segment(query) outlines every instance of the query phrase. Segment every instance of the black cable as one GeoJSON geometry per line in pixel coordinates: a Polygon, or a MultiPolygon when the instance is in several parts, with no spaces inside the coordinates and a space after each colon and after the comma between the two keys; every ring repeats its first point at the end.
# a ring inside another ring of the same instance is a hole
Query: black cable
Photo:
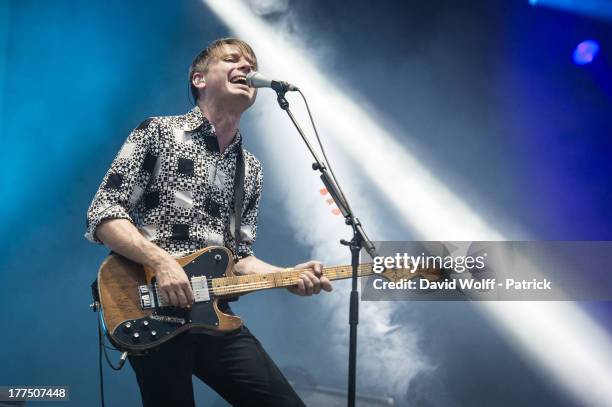
{"type": "Polygon", "coordinates": [[[104,336],[102,332],[102,315],[99,309],[99,305],[97,305],[98,309],[98,328],[99,350],[99,366],[100,388],[100,394],[101,406],[105,407],[104,390],[103,372],[102,359],[102,353],[104,353],[105,358],[108,364],[113,370],[118,371],[124,366],[125,360],[124,354],[123,353],[117,366],[113,365],[109,358],[107,350],[111,350],[120,351],[113,347],[104,344],[104,336]]]}
{"type": "Polygon", "coordinates": [[[99,367],[100,389],[100,394],[101,406],[104,407],[105,405],[104,396],[103,373],[102,361],[103,343],[100,316],[98,319],[98,325],[99,347],[99,367]]]}
{"type": "Polygon", "coordinates": [[[111,368],[112,369],[116,371],[121,370],[124,365],[124,358],[122,357],[117,365],[118,366],[113,365],[108,355],[107,349],[112,350],[119,351],[119,350],[113,347],[108,346],[104,344],[104,340],[101,331],[101,315],[98,321],[98,323],[100,339],[100,344],[101,350],[103,350],[105,358],[108,364],[111,368]]]}
{"type": "Polygon", "coordinates": [[[327,157],[326,153],[320,138],[312,115],[307,101],[304,95],[300,89],[296,89],[299,93],[304,101],[315,135],[325,161],[325,163],[328,169],[332,179],[336,185],[337,188],[340,194],[340,198],[342,199],[345,206],[349,213],[353,213],[352,209],[349,204],[347,199],[337,180],[334,172],[327,157]]]}

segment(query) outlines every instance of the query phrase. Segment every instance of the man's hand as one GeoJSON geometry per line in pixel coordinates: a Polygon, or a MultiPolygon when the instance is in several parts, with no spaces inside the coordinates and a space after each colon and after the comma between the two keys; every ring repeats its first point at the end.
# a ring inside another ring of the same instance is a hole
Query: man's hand
{"type": "Polygon", "coordinates": [[[185,272],[178,262],[168,254],[167,256],[163,256],[153,267],[154,272],[161,295],[168,301],[170,305],[175,306],[186,307],[194,302],[194,297],[190,283],[185,272]]]}
{"type": "Polygon", "coordinates": [[[322,289],[328,292],[332,292],[332,285],[328,278],[322,275],[323,266],[321,262],[312,260],[311,261],[297,265],[292,269],[297,270],[303,270],[298,281],[297,286],[288,288],[289,291],[297,295],[304,296],[310,296],[313,294],[319,294],[320,290],[322,289]]]}
{"type": "Polygon", "coordinates": [[[126,219],[109,219],[102,222],[97,228],[95,233],[102,242],[114,251],[132,260],[137,263],[145,265],[152,269],[157,280],[157,284],[161,295],[170,305],[184,307],[194,302],[194,298],[190,283],[185,272],[175,259],[166,251],[144,238],[132,223],[126,219]]]}

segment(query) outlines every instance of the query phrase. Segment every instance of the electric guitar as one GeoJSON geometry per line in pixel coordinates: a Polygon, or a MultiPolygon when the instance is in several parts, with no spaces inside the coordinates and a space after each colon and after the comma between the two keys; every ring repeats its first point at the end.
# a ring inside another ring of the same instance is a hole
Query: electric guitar
{"type": "MultiPolygon", "coordinates": [[[[113,344],[120,350],[135,353],[143,353],[192,328],[198,328],[210,331],[229,332],[240,328],[243,322],[239,317],[225,313],[219,307],[219,301],[266,289],[296,286],[302,270],[293,270],[261,275],[235,275],[233,257],[226,247],[210,246],[177,260],[189,278],[194,296],[194,303],[186,308],[170,306],[160,294],[152,270],[117,254],[110,254],[102,264],[97,275],[100,317],[103,329],[113,344]]],[[[440,270],[424,269],[411,272],[407,269],[390,269],[378,275],[390,281],[419,277],[434,281],[440,278],[440,270]]],[[[324,267],[323,274],[330,280],[350,278],[352,274],[351,266],[324,267]]],[[[359,277],[373,275],[372,263],[359,265],[359,277]]]]}

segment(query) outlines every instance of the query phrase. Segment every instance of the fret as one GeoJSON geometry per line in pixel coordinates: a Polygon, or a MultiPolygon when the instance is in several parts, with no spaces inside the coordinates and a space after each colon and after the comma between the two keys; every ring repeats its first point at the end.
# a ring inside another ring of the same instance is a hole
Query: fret
{"type": "MultiPolygon", "coordinates": [[[[289,270],[280,272],[260,275],[261,274],[243,275],[237,276],[216,278],[212,280],[212,290],[217,295],[228,295],[228,296],[245,293],[252,291],[275,288],[288,287],[296,285],[303,270],[289,270]]],[[[323,275],[330,280],[346,279],[352,277],[352,266],[339,266],[327,267],[323,269],[323,275]]],[[[359,265],[358,272],[359,277],[367,276],[373,274],[371,263],[364,263],[359,265]]]]}

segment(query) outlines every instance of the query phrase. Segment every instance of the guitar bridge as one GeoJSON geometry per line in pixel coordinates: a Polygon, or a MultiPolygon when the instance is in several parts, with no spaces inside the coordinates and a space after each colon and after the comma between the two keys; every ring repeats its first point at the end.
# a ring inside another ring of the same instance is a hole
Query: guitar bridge
{"type": "Polygon", "coordinates": [[[142,309],[150,309],[156,307],[156,303],[154,295],[151,291],[151,287],[147,285],[142,285],[138,287],[139,292],[140,304],[142,309]]]}
{"type": "MultiPolygon", "coordinates": [[[[141,309],[151,309],[166,306],[165,300],[164,302],[162,298],[157,297],[158,293],[153,291],[155,291],[155,286],[145,285],[139,285],[138,290],[141,309]]],[[[210,296],[207,278],[204,276],[198,276],[194,277],[191,277],[191,284],[194,296],[194,302],[203,302],[210,301],[210,296]]]]}

